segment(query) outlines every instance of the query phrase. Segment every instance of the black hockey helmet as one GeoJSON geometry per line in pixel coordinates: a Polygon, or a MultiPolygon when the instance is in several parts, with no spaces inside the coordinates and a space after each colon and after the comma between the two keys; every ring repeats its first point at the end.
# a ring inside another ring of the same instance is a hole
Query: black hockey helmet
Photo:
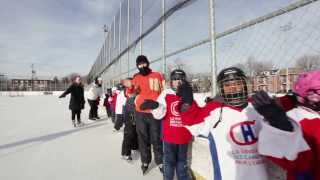
{"type": "Polygon", "coordinates": [[[171,81],[174,80],[186,80],[186,74],[183,70],[179,69],[176,69],[172,71],[170,75],[170,79],[171,81]]]}
{"type": "Polygon", "coordinates": [[[223,97],[225,102],[228,104],[235,106],[242,107],[247,105],[248,101],[248,95],[247,78],[244,72],[240,69],[236,67],[230,67],[220,71],[217,78],[217,82],[219,90],[219,95],[223,97]],[[227,91],[225,90],[226,86],[228,86],[229,90],[227,91]],[[231,81],[235,82],[231,84],[230,85],[231,81]]]}

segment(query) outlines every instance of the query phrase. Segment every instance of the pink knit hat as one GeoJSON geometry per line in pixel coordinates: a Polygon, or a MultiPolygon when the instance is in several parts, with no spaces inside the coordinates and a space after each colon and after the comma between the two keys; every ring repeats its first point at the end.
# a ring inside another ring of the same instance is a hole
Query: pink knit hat
{"type": "Polygon", "coordinates": [[[295,84],[293,89],[295,93],[302,97],[306,97],[307,96],[307,92],[311,90],[316,90],[320,89],[320,69],[316,70],[315,70],[303,73],[299,75],[298,79],[295,84]]]}

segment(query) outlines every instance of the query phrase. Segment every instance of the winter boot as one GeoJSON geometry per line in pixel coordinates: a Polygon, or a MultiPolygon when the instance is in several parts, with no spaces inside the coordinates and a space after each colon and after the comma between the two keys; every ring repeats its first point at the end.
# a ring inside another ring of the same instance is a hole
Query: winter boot
{"type": "Polygon", "coordinates": [[[132,158],[129,154],[129,156],[123,156],[123,159],[129,162],[133,161],[132,160],[132,158]]]}
{"type": "Polygon", "coordinates": [[[161,173],[163,173],[163,164],[159,164],[158,166],[161,173]]]}
{"type": "Polygon", "coordinates": [[[74,120],[72,120],[72,123],[75,128],[76,126],[76,124],[74,120]]]}
{"type": "Polygon", "coordinates": [[[78,121],[77,124],[78,127],[80,127],[84,125],[81,121],[78,121]]]}
{"type": "Polygon", "coordinates": [[[143,163],[141,166],[142,171],[143,175],[145,175],[148,169],[148,164],[143,163]]]}

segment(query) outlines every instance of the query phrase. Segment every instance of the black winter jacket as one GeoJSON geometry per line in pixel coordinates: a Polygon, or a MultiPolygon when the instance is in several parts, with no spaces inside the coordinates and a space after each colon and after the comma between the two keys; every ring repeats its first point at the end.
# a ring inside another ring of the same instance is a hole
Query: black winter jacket
{"type": "Polygon", "coordinates": [[[84,109],[85,100],[84,97],[84,90],[83,85],[72,84],[59,98],[65,97],[67,94],[71,93],[71,96],[69,105],[69,109],[72,110],[79,110],[84,109]]]}
{"type": "Polygon", "coordinates": [[[136,124],[135,120],[134,116],[135,118],[135,96],[133,97],[128,98],[125,105],[123,109],[124,121],[126,123],[131,123],[129,124],[134,125],[136,124]]]}

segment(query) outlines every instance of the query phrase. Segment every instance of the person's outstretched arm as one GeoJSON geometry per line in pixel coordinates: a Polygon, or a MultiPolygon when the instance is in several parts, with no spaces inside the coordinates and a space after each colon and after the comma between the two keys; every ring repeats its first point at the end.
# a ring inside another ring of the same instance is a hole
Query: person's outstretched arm
{"type": "Polygon", "coordinates": [[[59,98],[63,98],[70,93],[71,93],[71,92],[73,88],[72,84],[71,86],[67,87],[69,88],[65,90],[64,93],[59,96],[59,98]]]}

